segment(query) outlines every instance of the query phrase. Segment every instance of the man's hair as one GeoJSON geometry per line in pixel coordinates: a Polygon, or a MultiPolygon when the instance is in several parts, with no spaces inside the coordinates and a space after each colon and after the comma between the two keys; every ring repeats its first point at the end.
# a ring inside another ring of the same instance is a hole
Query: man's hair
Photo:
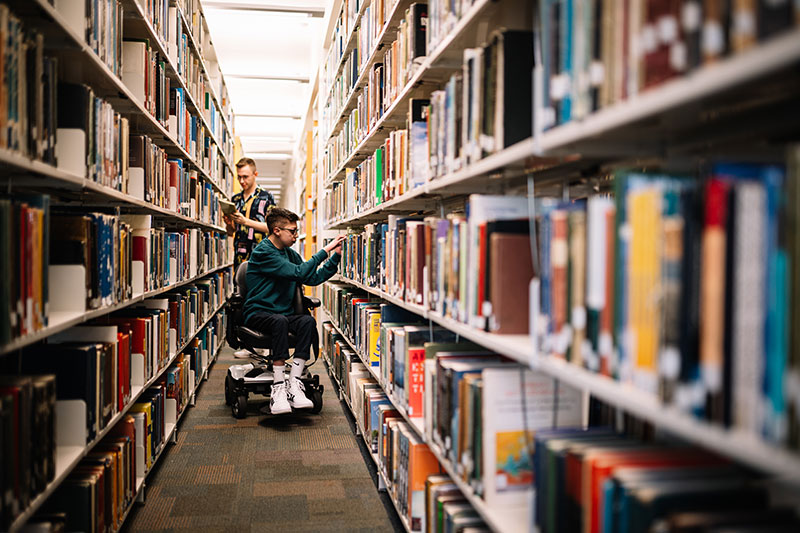
{"type": "Polygon", "coordinates": [[[239,169],[245,166],[250,166],[254,172],[255,171],[257,170],[255,161],[251,158],[241,158],[236,164],[236,168],[239,169]]]}
{"type": "Polygon", "coordinates": [[[280,221],[285,221],[290,223],[299,221],[299,216],[293,212],[287,209],[278,207],[272,207],[268,212],[266,219],[266,221],[270,235],[274,232],[274,228],[279,227],[278,225],[280,221]]]}

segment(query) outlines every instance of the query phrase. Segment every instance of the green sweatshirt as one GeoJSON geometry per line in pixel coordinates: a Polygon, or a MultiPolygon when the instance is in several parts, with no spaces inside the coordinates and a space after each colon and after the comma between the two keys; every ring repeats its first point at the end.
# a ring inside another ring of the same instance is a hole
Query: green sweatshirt
{"type": "Polygon", "coordinates": [[[264,239],[254,249],[249,260],[246,279],[248,292],[244,307],[245,324],[255,312],[263,311],[274,314],[293,315],[292,302],[298,282],[305,285],[318,285],[335,275],[341,256],[335,252],[321,268],[317,268],[328,255],[325,250],[320,250],[304,263],[299,253],[289,248],[280,250],[268,239],[264,239]]]}

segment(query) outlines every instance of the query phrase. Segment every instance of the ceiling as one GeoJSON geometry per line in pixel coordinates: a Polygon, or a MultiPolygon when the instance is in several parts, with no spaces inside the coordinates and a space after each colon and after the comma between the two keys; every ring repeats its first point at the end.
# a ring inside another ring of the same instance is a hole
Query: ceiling
{"type": "Polygon", "coordinates": [[[257,165],[259,183],[275,195],[279,205],[284,205],[279,196],[285,193],[291,167],[291,155],[296,146],[302,129],[301,120],[307,108],[314,74],[318,67],[323,30],[324,11],[331,0],[202,0],[217,58],[227,86],[235,118],[234,129],[241,142],[244,156],[253,158],[257,165]]]}

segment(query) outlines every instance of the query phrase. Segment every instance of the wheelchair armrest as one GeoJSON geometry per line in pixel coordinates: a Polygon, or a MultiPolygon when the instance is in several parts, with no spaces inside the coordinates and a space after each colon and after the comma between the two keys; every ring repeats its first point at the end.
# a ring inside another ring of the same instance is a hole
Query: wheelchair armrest
{"type": "Polygon", "coordinates": [[[303,296],[303,306],[308,309],[318,308],[321,304],[321,302],[318,298],[303,296]]]}
{"type": "Polygon", "coordinates": [[[234,306],[239,306],[244,304],[245,298],[242,296],[235,293],[228,298],[228,303],[234,306]]]}

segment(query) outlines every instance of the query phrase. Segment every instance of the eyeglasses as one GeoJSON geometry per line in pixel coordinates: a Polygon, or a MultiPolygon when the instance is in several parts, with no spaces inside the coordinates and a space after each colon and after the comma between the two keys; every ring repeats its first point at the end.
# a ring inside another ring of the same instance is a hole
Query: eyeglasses
{"type": "Polygon", "coordinates": [[[277,228],[280,230],[284,230],[290,232],[292,235],[297,236],[298,234],[298,228],[293,228],[293,229],[282,227],[277,228]]]}

